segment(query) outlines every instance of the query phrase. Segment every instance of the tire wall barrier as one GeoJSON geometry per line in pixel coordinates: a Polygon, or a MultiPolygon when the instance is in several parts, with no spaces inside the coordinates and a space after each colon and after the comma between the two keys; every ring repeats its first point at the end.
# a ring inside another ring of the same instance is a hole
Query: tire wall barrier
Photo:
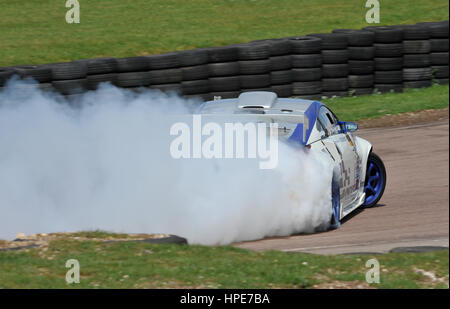
{"type": "Polygon", "coordinates": [[[208,101],[215,97],[228,98],[237,97],[241,92],[258,90],[275,92],[280,97],[297,97],[316,100],[326,97],[370,94],[376,92],[400,92],[405,88],[418,88],[431,86],[433,82],[448,85],[449,67],[449,21],[419,23],[412,25],[382,26],[371,26],[360,29],[337,29],[329,33],[310,34],[306,36],[262,40],[220,47],[198,49],[154,55],[124,58],[101,58],[85,59],[62,63],[5,67],[0,67],[0,91],[11,76],[17,75],[21,78],[31,77],[40,83],[36,86],[43,90],[53,90],[69,97],[97,88],[100,83],[107,82],[117,86],[137,91],[143,88],[149,88],[167,92],[173,92],[188,98],[200,98],[208,101]]]}

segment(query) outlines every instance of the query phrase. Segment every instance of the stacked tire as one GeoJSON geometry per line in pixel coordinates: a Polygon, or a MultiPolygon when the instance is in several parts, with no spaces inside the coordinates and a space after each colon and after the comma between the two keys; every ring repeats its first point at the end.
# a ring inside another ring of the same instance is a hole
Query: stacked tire
{"type": "Polygon", "coordinates": [[[322,86],[322,80],[321,82],[322,73],[321,39],[315,37],[304,36],[300,37],[289,37],[291,54],[292,70],[292,95],[298,97],[305,99],[318,100],[321,98],[322,86]]]}
{"type": "Polygon", "coordinates": [[[116,85],[118,73],[117,74],[118,66],[116,58],[96,58],[94,59],[90,59],[84,60],[87,65],[87,86],[89,90],[96,90],[101,83],[109,83],[113,85],[116,85]]]}
{"type": "Polygon", "coordinates": [[[0,91],[2,91],[4,86],[5,86],[8,81],[15,73],[13,69],[6,67],[0,67],[0,91]]]}
{"type": "Polygon", "coordinates": [[[374,90],[374,65],[375,47],[373,46],[374,40],[374,33],[370,31],[345,29],[335,29],[333,33],[341,33],[347,36],[349,57],[348,68],[349,76],[348,74],[349,94],[360,96],[358,95],[372,94],[374,90]]]}
{"type": "Polygon", "coordinates": [[[432,74],[430,54],[431,50],[430,36],[428,31],[425,27],[421,27],[416,25],[395,26],[403,31],[403,84],[404,88],[417,88],[428,87],[432,85],[432,74]]]}
{"type": "MultiPolygon", "coordinates": [[[[194,50],[183,51],[178,53],[178,60],[181,67],[180,72],[180,77],[183,96],[186,98],[200,98],[208,100],[209,98],[209,93],[210,89],[209,84],[208,51],[205,49],[196,49],[194,50]]],[[[176,76],[174,73],[172,76],[176,76]]]]}
{"type": "Polygon", "coordinates": [[[53,87],[51,83],[52,79],[52,74],[51,69],[47,66],[43,66],[30,65],[26,66],[16,66],[8,68],[12,70],[13,74],[17,75],[20,79],[31,79],[38,82],[40,84],[31,84],[21,85],[21,87],[26,87],[39,88],[40,90],[49,91],[53,89],[53,87]]]}
{"type": "Polygon", "coordinates": [[[209,76],[210,98],[219,97],[223,99],[234,98],[239,97],[240,85],[240,76],[239,78],[240,70],[238,60],[238,48],[235,46],[223,46],[225,47],[220,47],[208,49],[208,57],[209,61],[208,68],[209,76]]]}
{"type": "Polygon", "coordinates": [[[403,92],[403,46],[402,42],[403,38],[403,33],[401,29],[391,27],[375,26],[362,28],[374,33],[374,38],[375,56],[374,60],[375,68],[374,75],[375,89],[380,92],[403,92]]]}
{"type": "Polygon", "coordinates": [[[348,77],[349,71],[348,64],[349,56],[347,35],[340,33],[322,33],[320,34],[309,34],[308,36],[316,37],[321,39],[322,73],[322,96],[328,97],[341,96],[347,96],[349,90],[348,77]]]}
{"type": "Polygon", "coordinates": [[[269,63],[270,85],[270,90],[276,93],[280,97],[288,97],[292,96],[292,73],[291,68],[292,68],[290,52],[291,48],[289,40],[284,39],[270,39],[272,40],[255,41],[251,43],[262,43],[268,45],[269,49],[269,63]]]}
{"type": "Polygon", "coordinates": [[[439,84],[448,84],[449,80],[449,25],[448,20],[444,22],[440,22],[418,23],[417,26],[423,27],[427,29],[430,36],[430,59],[433,76],[434,80],[439,84]]]}
{"type": "Polygon", "coordinates": [[[117,63],[117,68],[116,85],[123,88],[127,88],[131,90],[135,90],[144,87],[148,87],[151,81],[149,69],[149,63],[147,57],[141,56],[140,57],[118,58],[116,59],[117,63]]]}
{"type": "Polygon", "coordinates": [[[258,42],[256,43],[241,44],[237,46],[238,50],[238,54],[240,74],[239,80],[240,80],[241,93],[249,91],[271,91],[270,58],[270,52],[268,43],[258,42]]]}
{"type": "Polygon", "coordinates": [[[161,91],[165,93],[174,93],[181,94],[182,90],[181,82],[182,80],[182,73],[179,62],[178,54],[174,52],[156,55],[147,56],[148,66],[149,70],[150,86],[148,86],[152,89],[161,91]]]}
{"type": "Polygon", "coordinates": [[[84,93],[88,89],[87,85],[87,75],[88,67],[86,61],[77,61],[61,63],[57,63],[46,65],[46,67],[50,68],[52,73],[52,84],[54,89],[60,93],[66,96],[70,96],[77,95],[84,93]]]}

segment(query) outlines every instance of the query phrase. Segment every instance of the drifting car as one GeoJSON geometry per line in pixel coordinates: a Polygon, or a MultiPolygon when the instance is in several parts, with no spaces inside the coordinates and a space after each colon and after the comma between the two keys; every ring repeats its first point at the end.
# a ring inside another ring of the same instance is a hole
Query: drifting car
{"type": "Polygon", "coordinates": [[[331,157],[333,164],[333,175],[331,183],[331,202],[332,214],[330,220],[330,228],[338,228],[342,219],[361,206],[370,207],[376,205],[383,195],[386,184],[386,169],[380,157],[373,152],[373,147],[368,141],[353,134],[358,128],[357,123],[340,121],[330,108],[318,101],[290,98],[278,98],[274,92],[255,91],[242,93],[238,98],[228,99],[215,98],[215,100],[203,103],[197,110],[197,114],[225,115],[248,114],[257,115],[258,121],[265,118],[265,122],[277,122],[279,132],[284,132],[280,136],[309,149],[310,152],[323,152],[331,157]]]}

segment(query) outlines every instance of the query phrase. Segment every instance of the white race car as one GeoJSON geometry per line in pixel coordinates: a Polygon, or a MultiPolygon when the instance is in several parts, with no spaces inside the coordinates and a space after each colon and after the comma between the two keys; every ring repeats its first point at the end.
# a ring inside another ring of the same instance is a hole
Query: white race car
{"type": "Polygon", "coordinates": [[[372,145],[367,141],[352,134],[359,128],[356,123],[339,121],[335,114],[323,103],[309,100],[285,98],[278,98],[276,94],[271,92],[257,91],[242,93],[239,98],[229,99],[218,99],[203,103],[196,113],[203,114],[213,114],[232,115],[248,113],[258,115],[259,120],[266,117],[272,122],[277,122],[287,134],[288,140],[306,147],[311,151],[319,151],[327,153],[334,162],[333,177],[331,185],[332,199],[332,215],[330,219],[330,228],[338,228],[342,219],[360,206],[375,206],[382,196],[386,185],[386,171],[383,163],[379,156],[372,152],[372,145]]]}

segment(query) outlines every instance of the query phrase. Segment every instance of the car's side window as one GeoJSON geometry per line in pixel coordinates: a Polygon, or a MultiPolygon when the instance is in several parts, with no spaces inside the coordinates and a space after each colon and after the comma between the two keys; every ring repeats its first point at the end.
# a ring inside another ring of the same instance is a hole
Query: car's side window
{"type": "Polygon", "coordinates": [[[336,117],[334,115],[329,109],[323,106],[322,106],[319,111],[318,117],[321,124],[325,130],[325,131],[327,135],[328,136],[341,133],[341,128],[336,117]]]}

